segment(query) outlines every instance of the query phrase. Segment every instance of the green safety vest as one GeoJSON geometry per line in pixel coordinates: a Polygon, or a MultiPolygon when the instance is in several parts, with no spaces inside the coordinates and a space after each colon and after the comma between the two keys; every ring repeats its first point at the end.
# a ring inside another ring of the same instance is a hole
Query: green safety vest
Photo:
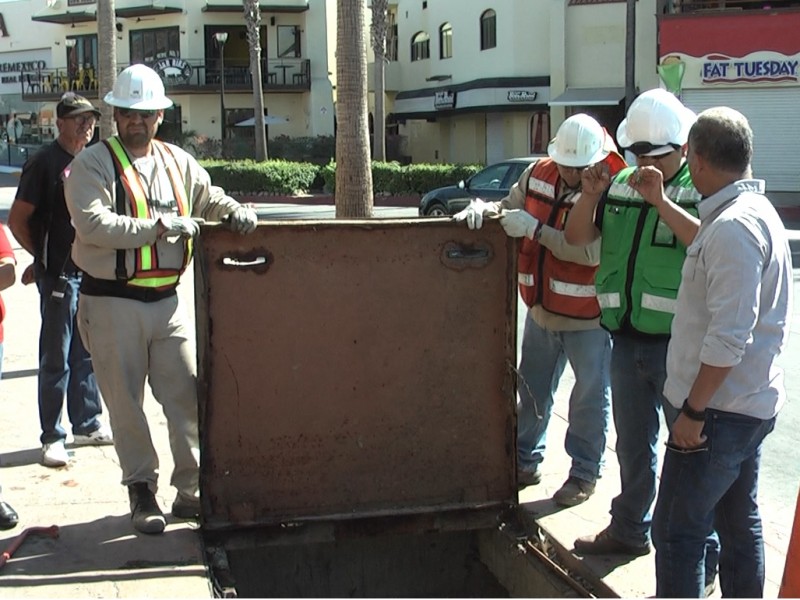
{"type": "MultiPolygon", "coordinates": [[[[192,240],[185,240],[183,261],[179,269],[160,268],[158,264],[158,255],[154,244],[141,247],[134,250],[134,272],[132,276],[128,275],[125,265],[125,250],[117,250],[116,280],[124,280],[127,285],[158,289],[166,289],[176,286],[192,255],[192,240]]],[[[116,196],[116,212],[123,215],[128,214],[135,218],[154,218],[140,177],[133,165],[118,136],[103,141],[111,152],[115,168],[117,185],[116,196]],[[126,197],[130,206],[126,212],[125,205],[126,197]]],[[[175,159],[168,146],[157,140],[152,140],[153,150],[159,153],[166,167],[176,200],[179,216],[191,215],[191,204],[175,159]]]]}
{"type": "MultiPolygon", "coordinates": [[[[602,224],[601,258],[596,277],[597,298],[601,309],[601,325],[613,332],[630,327],[642,333],[660,335],[670,333],[686,250],[666,223],[660,219],[657,209],[645,201],[627,182],[636,169],[631,167],[620,172],[612,181],[603,211],[602,224]]],[[[688,166],[685,162],[676,174],[665,186],[665,195],[692,215],[697,216],[697,204],[701,198],[691,180],[688,166]]]]}

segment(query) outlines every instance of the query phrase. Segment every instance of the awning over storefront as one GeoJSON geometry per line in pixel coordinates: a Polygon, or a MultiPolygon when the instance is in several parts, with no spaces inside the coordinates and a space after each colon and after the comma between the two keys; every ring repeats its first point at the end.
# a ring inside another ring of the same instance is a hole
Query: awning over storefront
{"type": "Polygon", "coordinates": [[[72,11],[57,12],[50,9],[46,9],[35,14],[30,18],[34,21],[58,24],[71,24],[76,23],[91,22],[96,20],[96,16],[95,11],[82,10],[72,11]]]}
{"type": "Polygon", "coordinates": [[[568,88],[565,92],[548,102],[550,106],[613,106],[619,104],[625,95],[625,90],[621,87],[613,87],[609,88],[568,88]]]}
{"type": "MultiPolygon", "coordinates": [[[[127,2],[123,6],[122,3],[117,3],[115,9],[116,16],[120,18],[132,18],[144,16],[168,14],[171,13],[181,13],[183,9],[178,6],[167,6],[158,0],[137,0],[139,1],[127,2]]],[[[177,4],[176,0],[172,1],[177,4]]]]}

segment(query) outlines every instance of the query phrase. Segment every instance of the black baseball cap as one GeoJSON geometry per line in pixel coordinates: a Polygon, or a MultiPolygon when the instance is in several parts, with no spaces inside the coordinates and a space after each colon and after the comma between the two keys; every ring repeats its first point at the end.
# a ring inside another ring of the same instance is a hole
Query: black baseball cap
{"type": "Polygon", "coordinates": [[[82,96],[81,96],[70,91],[63,95],[56,108],[57,118],[62,118],[74,116],[89,112],[93,112],[98,119],[101,115],[100,110],[93,106],[91,102],[82,96]]]}

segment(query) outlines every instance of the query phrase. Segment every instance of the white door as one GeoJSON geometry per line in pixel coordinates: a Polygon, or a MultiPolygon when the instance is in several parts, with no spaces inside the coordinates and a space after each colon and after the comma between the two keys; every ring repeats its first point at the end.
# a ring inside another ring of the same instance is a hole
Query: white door
{"type": "Polygon", "coordinates": [[[504,128],[504,116],[500,113],[488,113],[486,116],[486,164],[490,165],[510,157],[505,157],[504,128]]]}
{"type": "Polygon", "coordinates": [[[800,89],[793,87],[779,88],[683,90],[682,97],[685,105],[697,112],[715,106],[728,106],[737,110],[746,116],[753,131],[754,138],[753,177],[766,180],[767,191],[786,192],[800,192],[800,153],[797,148],[800,143],[800,89]]]}

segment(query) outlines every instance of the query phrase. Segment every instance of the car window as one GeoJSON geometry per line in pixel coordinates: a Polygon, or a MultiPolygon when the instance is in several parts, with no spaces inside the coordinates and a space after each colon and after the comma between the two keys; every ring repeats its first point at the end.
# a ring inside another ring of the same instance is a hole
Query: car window
{"type": "Polygon", "coordinates": [[[528,165],[523,163],[511,163],[507,174],[505,182],[503,184],[503,188],[509,189],[516,183],[524,170],[528,165]]]}
{"type": "Polygon", "coordinates": [[[488,167],[472,176],[469,182],[470,189],[487,189],[492,190],[501,189],[502,185],[510,166],[510,163],[499,163],[488,167]]]}

